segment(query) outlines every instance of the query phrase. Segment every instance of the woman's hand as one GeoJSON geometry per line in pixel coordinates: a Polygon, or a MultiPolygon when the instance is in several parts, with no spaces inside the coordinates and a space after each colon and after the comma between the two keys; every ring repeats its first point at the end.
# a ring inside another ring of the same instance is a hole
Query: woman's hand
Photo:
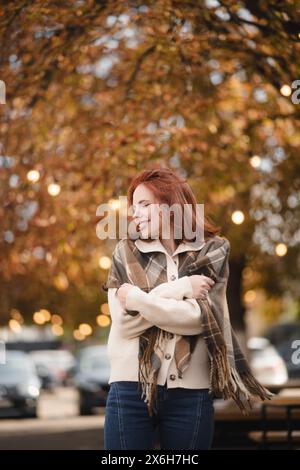
{"type": "Polygon", "coordinates": [[[120,302],[122,307],[125,309],[126,307],[126,299],[127,295],[129,292],[134,286],[131,284],[127,283],[124,283],[118,288],[117,292],[117,296],[120,302]]]}
{"type": "Polygon", "coordinates": [[[191,282],[193,290],[194,298],[199,298],[203,300],[206,298],[208,293],[211,288],[215,283],[212,279],[204,275],[190,275],[189,278],[191,282]]]}

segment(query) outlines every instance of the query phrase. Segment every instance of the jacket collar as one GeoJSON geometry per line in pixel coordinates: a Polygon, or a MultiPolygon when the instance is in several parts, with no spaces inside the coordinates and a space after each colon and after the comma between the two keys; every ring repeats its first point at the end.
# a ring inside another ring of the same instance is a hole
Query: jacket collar
{"type": "MultiPolygon", "coordinates": [[[[150,239],[150,241],[146,241],[142,239],[138,238],[134,242],[136,246],[141,252],[146,253],[155,251],[162,252],[169,255],[166,249],[159,239],[150,239]]],[[[188,251],[197,251],[201,249],[205,245],[204,241],[200,240],[200,241],[188,243],[189,242],[181,242],[171,256],[175,256],[180,253],[188,251]]]]}

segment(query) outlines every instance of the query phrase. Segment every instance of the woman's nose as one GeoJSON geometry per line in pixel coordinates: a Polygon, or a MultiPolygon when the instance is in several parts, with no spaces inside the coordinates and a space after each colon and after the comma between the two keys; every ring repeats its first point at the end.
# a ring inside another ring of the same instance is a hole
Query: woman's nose
{"type": "Polygon", "coordinates": [[[133,217],[136,218],[140,216],[140,208],[137,206],[136,205],[133,209],[133,217]]]}

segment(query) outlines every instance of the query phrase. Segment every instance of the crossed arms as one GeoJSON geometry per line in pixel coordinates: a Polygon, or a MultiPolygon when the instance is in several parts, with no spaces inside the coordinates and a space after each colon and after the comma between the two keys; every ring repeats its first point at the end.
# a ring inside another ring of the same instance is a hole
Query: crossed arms
{"type": "Polygon", "coordinates": [[[139,315],[133,316],[129,315],[122,306],[116,294],[117,288],[108,288],[108,300],[112,321],[119,325],[122,330],[122,335],[127,338],[135,338],[154,325],[166,331],[180,335],[196,335],[201,333],[202,329],[200,320],[201,312],[198,302],[193,297],[193,291],[189,276],[185,276],[174,281],[166,282],[157,286],[147,293],[142,290],[138,286],[134,286],[129,292],[126,298],[126,309],[139,311],[139,315]]]}

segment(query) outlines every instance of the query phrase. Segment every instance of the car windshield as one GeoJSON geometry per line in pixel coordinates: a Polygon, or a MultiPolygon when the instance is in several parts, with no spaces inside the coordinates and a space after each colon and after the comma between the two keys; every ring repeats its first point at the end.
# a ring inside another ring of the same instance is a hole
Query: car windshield
{"type": "Polygon", "coordinates": [[[44,364],[49,366],[66,367],[71,366],[73,362],[73,358],[72,355],[66,352],[62,351],[53,351],[47,352],[43,351],[39,352],[35,351],[34,353],[31,353],[31,356],[35,362],[35,363],[40,364],[44,364]]]}
{"type": "Polygon", "coordinates": [[[80,360],[80,369],[85,372],[92,372],[96,370],[101,370],[106,369],[109,367],[108,362],[106,356],[94,355],[84,355],[80,360]]]}
{"type": "Polygon", "coordinates": [[[24,379],[29,377],[33,375],[34,370],[32,365],[26,357],[10,358],[8,356],[5,364],[0,364],[0,383],[3,384],[9,381],[9,382],[16,379],[24,379]]]}

